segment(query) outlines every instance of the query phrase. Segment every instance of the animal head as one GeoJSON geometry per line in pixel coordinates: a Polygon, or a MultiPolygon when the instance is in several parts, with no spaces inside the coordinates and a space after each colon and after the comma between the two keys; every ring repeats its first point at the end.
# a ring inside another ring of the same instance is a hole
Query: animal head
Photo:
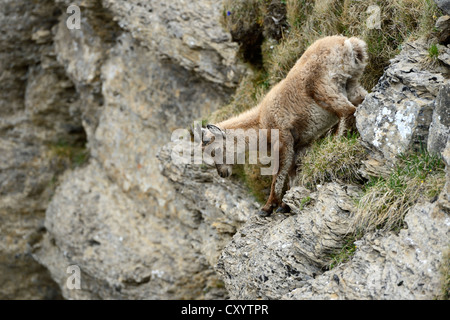
{"type": "Polygon", "coordinates": [[[232,172],[232,165],[226,163],[226,134],[223,130],[216,126],[211,124],[207,124],[206,128],[202,128],[202,146],[203,150],[210,154],[214,161],[215,166],[220,177],[225,178],[231,176],[232,172]]]}

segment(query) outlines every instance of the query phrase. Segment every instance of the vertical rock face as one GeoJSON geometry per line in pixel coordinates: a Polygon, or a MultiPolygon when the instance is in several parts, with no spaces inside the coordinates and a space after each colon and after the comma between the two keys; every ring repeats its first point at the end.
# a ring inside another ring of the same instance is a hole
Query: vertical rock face
{"type": "Polygon", "coordinates": [[[420,299],[432,299],[440,294],[442,282],[441,275],[442,254],[448,250],[448,242],[441,239],[449,239],[449,228],[450,220],[447,213],[439,209],[439,204],[425,204],[414,207],[404,220],[409,228],[401,230],[399,235],[392,234],[387,237],[375,234],[371,234],[357,242],[357,251],[350,262],[326,273],[287,294],[284,298],[289,299],[399,299],[405,300],[420,299]]]}
{"type": "Polygon", "coordinates": [[[156,155],[158,149],[169,141],[173,129],[187,127],[193,120],[213,111],[225,103],[245,69],[237,60],[237,46],[219,24],[221,2],[207,0],[193,3],[180,1],[170,3],[131,1],[68,1],[62,0],[34,2],[4,0],[2,4],[2,67],[1,118],[0,217],[1,221],[0,268],[1,298],[58,298],[60,289],[65,298],[211,298],[226,297],[227,293],[202,252],[203,241],[192,231],[197,225],[183,219],[191,214],[178,202],[175,190],[160,173],[156,155]],[[60,176],[69,165],[60,157],[62,141],[64,146],[86,144],[91,159],[80,168],[60,176]],[[66,285],[68,265],[78,265],[82,273],[82,290],[69,290],[66,285]],[[71,3],[81,7],[81,29],[68,30],[66,9],[71,3]]]}
{"type": "Polygon", "coordinates": [[[51,29],[56,23],[61,11],[54,6],[53,1],[2,1],[0,16],[1,33],[0,38],[0,88],[0,199],[0,298],[36,299],[41,298],[55,298],[59,296],[58,288],[44,268],[34,261],[30,254],[29,246],[39,241],[42,234],[45,211],[54,188],[54,182],[65,166],[52,152],[48,145],[61,140],[75,142],[83,138],[80,119],[72,112],[76,107],[77,94],[74,85],[66,75],[63,68],[56,62],[51,29]]]}
{"type": "Polygon", "coordinates": [[[434,0],[435,2],[438,6],[440,8],[447,14],[450,14],[450,1],[448,0],[434,0]]]}
{"type": "Polygon", "coordinates": [[[220,24],[220,18],[222,14],[222,1],[209,0],[195,1],[182,1],[160,2],[156,1],[146,2],[135,0],[125,2],[112,0],[106,0],[102,3],[113,12],[120,27],[130,32],[133,38],[139,41],[144,46],[155,50],[155,55],[172,60],[176,64],[195,72],[202,77],[212,82],[229,87],[236,87],[244,68],[236,57],[238,44],[231,42],[231,35],[224,31],[220,24]]]}
{"type": "Polygon", "coordinates": [[[171,132],[179,126],[187,127],[192,120],[217,108],[226,97],[226,91],[178,66],[158,61],[152,51],[139,45],[129,34],[122,34],[101,69],[103,105],[96,130],[90,140],[92,160],[83,170],[76,171],[67,176],[47,209],[46,224],[48,235],[43,244],[43,249],[38,249],[35,253],[36,258],[50,269],[61,285],[65,297],[76,298],[97,298],[162,299],[179,298],[191,299],[203,297],[212,298],[224,297],[225,293],[220,287],[218,278],[201,253],[190,245],[198,241],[185,220],[179,218],[187,212],[176,200],[175,190],[160,174],[156,156],[157,150],[170,140],[171,132]],[[66,289],[64,285],[67,275],[60,265],[78,264],[85,280],[81,291],[66,289]],[[54,263],[54,256],[60,256],[63,262],[54,263]]]}
{"type": "Polygon", "coordinates": [[[166,4],[156,4],[152,8],[142,7],[140,3],[104,2],[88,9],[81,30],[67,30],[62,19],[55,31],[55,43],[58,50],[58,58],[87,102],[84,119],[92,159],[86,167],[66,175],[47,210],[45,226],[48,232],[40,245],[35,247],[33,252],[36,259],[46,266],[60,285],[65,298],[185,299],[206,298],[224,298],[227,294],[203,251],[207,245],[197,233],[196,214],[193,221],[185,220],[190,214],[177,199],[175,190],[160,173],[156,155],[159,148],[169,141],[174,129],[186,127],[194,120],[215,110],[225,102],[239,74],[239,69],[234,72],[237,46],[232,43],[216,22],[216,5],[207,7],[213,14],[207,15],[204,9],[174,4],[175,8],[164,8],[166,4]],[[82,274],[82,291],[68,290],[65,282],[67,278],[65,266],[74,264],[80,267],[82,274]],[[200,29],[185,21],[158,21],[164,13],[170,12],[172,20],[183,16],[194,19],[206,28],[200,29]],[[108,22],[111,15],[121,28],[113,27],[106,35],[95,28],[98,20],[108,22]],[[203,33],[194,35],[199,44],[187,50],[186,39],[193,31],[203,33]],[[105,10],[103,15],[94,15],[93,10],[105,10]],[[144,10],[149,21],[143,19],[140,10],[144,10]],[[186,35],[173,34],[173,29],[186,35]],[[189,51],[192,56],[181,57],[189,51]]]}
{"type": "Polygon", "coordinates": [[[430,127],[428,140],[427,144],[429,152],[437,154],[441,154],[444,150],[450,135],[450,84],[441,87],[438,95],[436,99],[432,120],[430,127]]]}

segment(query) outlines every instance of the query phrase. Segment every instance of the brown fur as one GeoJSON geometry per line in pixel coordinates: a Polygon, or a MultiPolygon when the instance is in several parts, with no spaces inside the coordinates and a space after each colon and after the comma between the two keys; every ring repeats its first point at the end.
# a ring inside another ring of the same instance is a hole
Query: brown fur
{"type": "MultiPolygon", "coordinates": [[[[362,102],[368,92],[358,83],[367,62],[367,50],[365,42],[356,38],[348,38],[341,36],[333,36],[321,39],[312,44],[289,72],[286,78],[273,87],[259,105],[240,115],[216,124],[224,133],[226,138],[226,129],[279,129],[280,136],[280,164],[278,172],[274,173],[269,199],[261,211],[261,215],[269,215],[273,209],[280,205],[287,177],[289,173],[295,172],[295,154],[300,152],[314,140],[320,137],[338,123],[338,134],[343,134],[348,125],[348,118],[352,117],[356,110],[356,106],[362,102]]],[[[220,176],[228,176],[231,172],[231,165],[216,165],[220,176]]],[[[288,208],[283,204],[282,209],[288,208]]]]}

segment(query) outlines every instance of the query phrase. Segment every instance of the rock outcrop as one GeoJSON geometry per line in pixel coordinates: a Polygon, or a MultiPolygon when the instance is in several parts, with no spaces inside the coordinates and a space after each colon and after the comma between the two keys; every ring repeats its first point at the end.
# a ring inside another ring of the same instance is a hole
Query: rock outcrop
{"type": "Polygon", "coordinates": [[[300,187],[290,190],[283,200],[293,209],[294,216],[274,215],[266,219],[253,216],[237,233],[223,251],[217,266],[217,270],[222,276],[232,299],[279,299],[296,288],[302,287],[324,272],[323,268],[330,262],[331,255],[344,246],[345,237],[351,230],[352,213],[355,205],[353,198],[357,196],[358,190],[351,186],[341,186],[335,183],[323,185],[317,192],[312,193],[305,189],[300,187]]]}
{"type": "Polygon", "coordinates": [[[30,254],[29,246],[39,241],[44,231],[43,224],[46,208],[53,193],[56,179],[68,165],[55,155],[50,146],[61,140],[72,144],[85,140],[80,118],[77,114],[77,104],[78,95],[74,85],[66,75],[62,66],[56,62],[51,29],[56,24],[61,12],[52,1],[31,2],[27,1],[2,1],[0,15],[1,34],[0,39],[1,72],[0,83],[0,183],[0,299],[9,298],[27,299],[54,298],[60,297],[59,290],[46,269],[37,263],[30,254]]]}
{"type": "Polygon", "coordinates": [[[173,130],[190,124],[193,120],[213,111],[225,102],[239,72],[231,70],[238,65],[231,59],[237,48],[217,23],[215,15],[202,14],[198,2],[192,7],[178,6],[167,8],[165,4],[153,4],[151,9],[136,3],[105,1],[102,8],[114,16],[121,30],[111,47],[105,51],[105,41],[100,38],[104,35],[83,34],[94,29],[89,20],[83,20],[82,29],[68,31],[62,20],[57,28],[55,41],[60,49],[58,57],[79,88],[99,86],[100,99],[94,99],[98,106],[88,108],[97,114],[96,121],[89,121],[88,144],[92,158],[86,167],[68,174],[53,198],[47,212],[45,226],[48,232],[40,248],[36,247],[33,252],[36,259],[46,266],[60,285],[65,298],[99,298],[170,299],[223,298],[227,296],[205,254],[201,253],[201,235],[191,230],[196,228],[197,214],[188,212],[177,199],[177,193],[160,173],[156,156],[157,150],[169,140],[173,130]],[[61,265],[77,264],[81,269],[84,279],[81,291],[67,289],[65,285],[66,271],[61,265]],[[193,31],[189,18],[205,24],[204,29],[196,29],[195,39],[200,42],[194,46],[189,43],[193,31]],[[148,31],[148,22],[154,28],[162,28],[162,15],[170,12],[171,23],[165,20],[166,29],[148,31]],[[139,19],[141,10],[152,10],[153,14],[145,16],[155,20],[149,21],[139,19]],[[212,80],[209,75],[225,74],[212,80]],[[148,34],[152,34],[157,38],[149,39],[148,34]],[[190,52],[191,57],[181,56],[190,52]]]}
{"type": "MultiPolygon", "coordinates": [[[[445,143],[445,130],[440,124],[444,119],[448,119],[448,108],[440,106],[441,102],[437,100],[438,108],[435,107],[436,98],[442,86],[449,87],[450,49],[444,46],[439,46],[439,57],[431,58],[428,51],[430,44],[424,41],[417,41],[412,43],[406,43],[401,53],[392,60],[391,64],[373,91],[358,108],[356,114],[356,124],[363,140],[382,152],[385,158],[392,161],[398,155],[412,149],[427,148],[428,141],[430,141],[432,151],[441,151],[445,143]],[[429,137],[429,128],[433,120],[434,127],[431,132],[432,136],[429,137]]],[[[442,88],[441,99],[445,99],[446,90],[442,88]]]]}
{"type": "Polygon", "coordinates": [[[401,230],[399,235],[392,234],[388,235],[372,233],[367,235],[361,240],[354,242],[357,248],[355,254],[349,262],[323,274],[287,294],[282,298],[291,299],[342,299],[411,300],[433,299],[441,295],[442,281],[441,267],[443,260],[442,254],[448,250],[448,245],[450,220],[448,214],[440,210],[439,204],[430,204],[416,205],[405,218],[407,229],[401,230]]]}
{"type": "MultiPolygon", "coordinates": [[[[172,131],[186,127],[227,103],[247,68],[238,58],[239,46],[221,26],[222,2],[213,0],[157,2],[102,0],[87,1],[51,0],[40,1],[2,0],[0,47],[1,64],[0,125],[0,299],[258,299],[430,299],[439,295],[441,279],[440,269],[449,246],[450,176],[450,152],[448,110],[450,51],[446,44],[438,45],[439,55],[433,60],[428,59],[429,44],[420,41],[406,44],[401,54],[395,58],[378,85],[358,110],[356,120],[362,138],[372,149],[380,152],[379,164],[391,160],[399,153],[421,145],[442,156],[447,166],[447,185],[434,203],[419,203],[405,216],[406,228],[397,233],[371,232],[357,242],[351,260],[330,270],[331,257],[347,244],[360,187],[336,182],[325,183],[313,192],[301,187],[293,187],[283,200],[292,208],[292,214],[259,218],[254,215],[259,206],[239,178],[221,179],[213,167],[203,164],[182,164],[176,161],[172,131]],[[70,30],[66,25],[68,5],[81,7],[80,29],[70,30]],[[81,273],[80,290],[68,285],[68,266],[77,266],[81,273]]],[[[363,170],[371,171],[369,160],[363,170]]]]}
{"type": "Polygon", "coordinates": [[[429,152],[436,154],[441,154],[444,150],[449,139],[450,135],[450,108],[449,110],[450,102],[450,84],[446,84],[441,87],[435,102],[435,106],[432,119],[429,130],[429,135],[427,143],[427,147],[429,152]]]}
{"type": "Polygon", "coordinates": [[[435,2],[441,10],[442,9],[446,14],[450,14],[450,1],[448,0],[434,0],[435,2]]]}

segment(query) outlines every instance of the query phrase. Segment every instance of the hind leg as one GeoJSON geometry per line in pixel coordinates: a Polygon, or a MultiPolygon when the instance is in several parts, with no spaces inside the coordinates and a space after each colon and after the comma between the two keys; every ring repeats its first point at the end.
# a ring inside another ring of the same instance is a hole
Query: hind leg
{"type": "MultiPolygon", "coordinates": [[[[293,161],[291,167],[288,172],[288,178],[286,182],[287,188],[286,186],[286,191],[290,189],[293,185],[296,176],[297,166],[296,161],[293,161]]],[[[291,209],[286,203],[282,202],[280,207],[276,210],[276,213],[288,213],[292,210],[291,209]]],[[[283,195],[285,193],[284,191],[283,195]]]]}

